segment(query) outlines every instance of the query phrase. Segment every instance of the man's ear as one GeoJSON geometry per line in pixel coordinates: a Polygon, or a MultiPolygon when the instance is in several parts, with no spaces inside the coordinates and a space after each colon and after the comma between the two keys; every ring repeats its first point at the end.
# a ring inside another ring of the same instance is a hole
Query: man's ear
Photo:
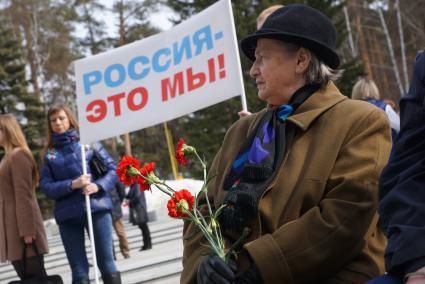
{"type": "Polygon", "coordinates": [[[311,52],[308,50],[302,47],[297,51],[297,63],[295,71],[300,74],[304,73],[308,67],[310,63],[311,59],[311,52]]]}

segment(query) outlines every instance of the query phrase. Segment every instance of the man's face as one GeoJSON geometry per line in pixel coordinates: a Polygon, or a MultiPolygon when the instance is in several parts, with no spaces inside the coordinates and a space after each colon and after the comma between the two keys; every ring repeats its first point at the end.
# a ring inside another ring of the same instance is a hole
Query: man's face
{"type": "Polygon", "coordinates": [[[299,84],[299,76],[295,71],[297,64],[297,51],[291,51],[285,50],[285,45],[280,41],[266,38],[262,38],[257,41],[255,53],[255,60],[250,70],[251,77],[254,78],[258,89],[258,95],[260,99],[265,101],[270,105],[279,105],[288,103],[293,94],[298,88],[297,84],[299,84]]]}

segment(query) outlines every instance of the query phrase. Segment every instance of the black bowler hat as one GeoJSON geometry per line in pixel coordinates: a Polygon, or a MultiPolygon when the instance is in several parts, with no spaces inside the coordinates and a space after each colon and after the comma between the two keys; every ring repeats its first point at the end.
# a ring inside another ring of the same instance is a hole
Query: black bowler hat
{"type": "Polygon", "coordinates": [[[242,39],[241,44],[242,50],[247,57],[253,61],[255,60],[255,49],[258,38],[268,38],[280,40],[286,42],[297,44],[310,50],[320,59],[330,67],[335,69],[340,65],[340,60],[336,52],[336,30],[329,18],[317,10],[305,5],[299,4],[290,4],[277,10],[268,16],[262,27],[254,33],[242,39]]]}

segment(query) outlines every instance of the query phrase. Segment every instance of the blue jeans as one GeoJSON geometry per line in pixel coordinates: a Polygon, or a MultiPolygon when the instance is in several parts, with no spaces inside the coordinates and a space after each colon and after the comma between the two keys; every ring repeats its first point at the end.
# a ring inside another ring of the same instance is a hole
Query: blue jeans
{"type": "MultiPolygon", "coordinates": [[[[89,279],[89,267],[85,247],[85,242],[84,229],[88,229],[86,216],[83,217],[67,220],[60,223],[59,228],[62,241],[71,268],[73,281],[89,279]]],[[[112,245],[112,221],[110,213],[107,211],[92,213],[93,230],[96,254],[98,267],[102,274],[113,273],[117,271],[113,258],[112,245]]]]}

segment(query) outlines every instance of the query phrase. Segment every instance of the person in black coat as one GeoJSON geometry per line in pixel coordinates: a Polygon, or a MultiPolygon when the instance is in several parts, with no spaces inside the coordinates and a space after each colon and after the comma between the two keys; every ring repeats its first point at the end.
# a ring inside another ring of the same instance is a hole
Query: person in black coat
{"type": "Polygon", "coordinates": [[[120,250],[124,258],[130,258],[128,241],[127,237],[122,220],[123,215],[122,210],[122,203],[126,196],[125,191],[125,186],[121,182],[117,182],[114,188],[110,190],[109,194],[110,194],[112,201],[113,206],[111,211],[112,217],[112,223],[115,231],[118,237],[119,241],[120,250]]]}
{"type": "Polygon", "coordinates": [[[127,195],[128,201],[129,199],[130,221],[133,225],[137,225],[141,229],[143,238],[143,245],[140,249],[140,251],[147,250],[151,249],[152,247],[150,232],[147,222],[148,222],[148,216],[147,211],[146,200],[144,192],[140,192],[140,188],[138,184],[134,184],[130,186],[130,189],[127,195]]]}
{"type": "Polygon", "coordinates": [[[379,212],[388,240],[385,256],[386,268],[389,274],[369,282],[370,284],[387,283],[402,283],[404,279],[408,284],[419,283],[425,283],[425,243],[424,239],[425,233],[425,54],[422,50],[417,56],[414,65],[413,78],[407,95],[400,100],[401,117],[401,130],[397,142],[394,146],[393,154],[388,164],[382,173],[380,180],[380,201],[379,212]]]}

